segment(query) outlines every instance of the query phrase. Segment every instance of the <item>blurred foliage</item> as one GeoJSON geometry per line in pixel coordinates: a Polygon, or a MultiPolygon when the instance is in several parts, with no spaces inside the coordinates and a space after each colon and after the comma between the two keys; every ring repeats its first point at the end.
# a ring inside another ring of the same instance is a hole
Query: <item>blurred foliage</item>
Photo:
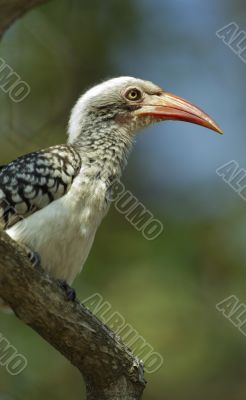
{"type": "MultiPolygon", "coordinates": [[[[236,295],[242,303],[246,301],[245,290],[246,264],[244,203],[222,182],[219,190],[210,180],[205,185],[211,189],[204,198],[201,186],[184,185],[177,188],[165,181],[165,174],[182,175],[182,156],[189,169],[195,169],[180,145],[173,149],[181,154],[179,167],[176,171],[169,158],[160,160],[159,178],[149,170],[156,157],[150,140],[144,149],[141,140],[148,140],[146,135],[140,140],[141,154],[134,150],[126,177],[126,184],[164,225],[164,232],[157,240],[147,242],[113,207],[100,228],[93,248],[82,274],[74,284],[81,300],[98,291],[110,303],[114,311],[118,311],[164,358],[164,364],[158,372],[147,376],[148,385],[143,399],[195,400],[202,399],[244,400],[246,391],[245,372],[246,338],[215,309],[216,303],[231,294],[236,295]],[[141,156],[148,168],[144,171],[141,156]]],[[[216,14],[219,5],[228,19],[228,9],[233,16],[246,11],[243,2],[199,2],[189,2],[182,8],[180,0],[176,5],[170,0],[165,3],[166,13],[160,14],[161,2],[108,0],[104,3],[97,0],[55,0],[32,12],[13,26],[5,36],[0,46],[1,55],[31,87],[31,94],[24,102],[14,105],[5,93],[0,93],[1,164],[23,153],[64,141],[66,125],[71,107],[79,94],[92,84],[125,71],[143,71],[143,57],[133,51],[146,45],[153,62],[152,75],[164,66],[158,64],[160,51],[178,53],[180,65],[167,60],[165,66],[175,82],[181,69],[180,80],[194,79],[187,67],[187,57],[180,51],[184,44],[181,20],[175,19],[182,10],[189,11],[190,31],[186,30],[185,39],[189,40],[186,50],[197,68],[200,58],[205,51],[207,63],[202,70],[203,75],[208,69],[216,81],[221,67],[220,61],[208,59],[210,54],[215,54],[217,43],[214,31],[226,22],[216,14]],[[199,11],[204,6],[213,31],[209,43],[200,34],[194,35],[197,20],[194,11],[199,11]],[[162,23],[155,25],[150,22],[154,16],[159,16],[162,23]],[[172,29],[176,30],[176,36],[171,35],[172,29]]],[[[0,318],[0,332],[28,359],[28,367],[18,376],[10,376],[1,366],[0,371],[0,400],[81,399],[83,391],[80,374],[60,355],[26,326],[13,316],[2,314],[0,318]]],[[[226,57],[236,57],[223,47],[226,57]]],[[[150,61],[146,58],[146,67],[150,61]]]]}

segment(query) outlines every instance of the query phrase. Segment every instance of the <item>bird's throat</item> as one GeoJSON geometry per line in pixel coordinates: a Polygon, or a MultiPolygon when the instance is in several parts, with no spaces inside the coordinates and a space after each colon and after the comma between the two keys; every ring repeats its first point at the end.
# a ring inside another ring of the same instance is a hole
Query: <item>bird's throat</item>
{"type": "Polygon", "coordinates": [[[113,123],[111,124],[102,124],[100,128],[95,127],[88,129],[88,125],[86,130],[82,129],[80,134],[72,145],[74,146],[80,155],[82,160],[82,164],[91,165],[95,167],[99,171],[101,176],[103,176],[107,179],[109,177],[119,178],[121,176],[122,172],[126,165],[128,156],[131,150],[133,142],[133,139],[123,127],[113,123]]]}

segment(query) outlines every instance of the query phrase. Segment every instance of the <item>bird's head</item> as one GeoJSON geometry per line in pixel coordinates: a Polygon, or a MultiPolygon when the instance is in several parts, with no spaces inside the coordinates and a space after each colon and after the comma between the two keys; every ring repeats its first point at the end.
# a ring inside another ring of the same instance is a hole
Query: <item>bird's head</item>
{"type": "Polygon", "coordinates": [[[92,134],[96,130],[98,135],[99,130],[108,134],[110,127],[116,136],[122,134],[131,136],[140,129],[147,126],[152,123],[164,120],[176,120],[188,122],[204,126],[217,132],[222,133],[220,128],[210,117],[197,107],[191,103],[183,99],[165,91],[158,86],[150,82],[130,77],[119,77],[104,82],[92,88],[82,95],[72,110],[69,126],[69,142],[73,144],[83,131],[92,134]]]}

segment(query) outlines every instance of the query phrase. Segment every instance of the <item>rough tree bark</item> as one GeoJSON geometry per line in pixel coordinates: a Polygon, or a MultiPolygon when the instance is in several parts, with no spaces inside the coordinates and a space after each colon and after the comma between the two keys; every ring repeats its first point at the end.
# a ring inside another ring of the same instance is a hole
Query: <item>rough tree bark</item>
{"type": "Polygon", "coordinates": [[[80,370],[85,380],[88,400],[136,400],[140,399],[145,385],[143,374],[143,367],[116,335],[104,325],[87,309],[77,301],[73,302],[67,301],[64,293],[57,283],[41,270],[33,268],[27,258],[24,250],[5,233],[1,231],[0,236],[0,290],[1,298],[11,306],[18,318],[30,326],[80,370]]]}
{"type": "MultiPolygon", "coordinates": [[[[64,294],[55,281],[46,275],[43,271],[35,269],[31,266],[23,249],[3,232],[0,232],[0,297],[10,305],[17,317],[33,329],[62,354],[81,372],[85,381],[88,400],[140,400],[145,386],[143,374],[143,366],[118,337],[81,304],[77,301],[73,303],[67,301],[64,294]]],[[[44,3],[48,0],[0,0],[0,38],[6,29],[19,17],[38,4],[44,3]]]]}

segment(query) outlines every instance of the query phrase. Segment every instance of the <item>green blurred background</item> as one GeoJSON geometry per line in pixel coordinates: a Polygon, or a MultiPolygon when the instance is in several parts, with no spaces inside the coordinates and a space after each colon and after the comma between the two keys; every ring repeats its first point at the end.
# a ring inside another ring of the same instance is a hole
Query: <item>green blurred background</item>
{"type": "MultiPolygon", "coordinates": [[[[112,304],[113,311],[117,311],[164,357],[164,364],[157,372],[147,375],[148,384],[144,396],[146,400],[162,399],[177,400],[213,399],[242,400],[246,395],[245,365],[246,338],[216,310],[215,303],[232,294],[245,303],[246,220],[245,203],[215,172],[219,166],[235,158],[241,168],[246,168],[245,150],[246,138],[245,89],[246,65],[216,35],[216,31],[233,20],[245,31],[246,4],[239,0],[189,0],[185,1],[159,0],[55,0],[34,10],[11,27],[0,44],[0,54],[31,88],[31,95],[22,103],[14,104],[5,93],[0,92],[0,163],[5,163],[23,153],[65,141],[65,133],[70,110],[76,99],[86,88],[106,78],[121,75],[131,75],[154,81],[164,88],[192,101],[203,108],[222,125],[225,131],[223,138],[200,127],[182,123],[167,122],[156,126],[139,135],[123,180],[126,186],[164,225],[164,233],[154,241],[147,241],[113,207],[98,232],[93,249],[82,272],[75,284],[79,298],[83,299],[96,292],[112,304]]],[[[28,366],[19,376],[12,376],[0,367],[0,400],[83,399],[83,389],[79,373],[61,356],[34,332],[11,315],[0,315],[0,332],[28,359],[28,366]]]]}

